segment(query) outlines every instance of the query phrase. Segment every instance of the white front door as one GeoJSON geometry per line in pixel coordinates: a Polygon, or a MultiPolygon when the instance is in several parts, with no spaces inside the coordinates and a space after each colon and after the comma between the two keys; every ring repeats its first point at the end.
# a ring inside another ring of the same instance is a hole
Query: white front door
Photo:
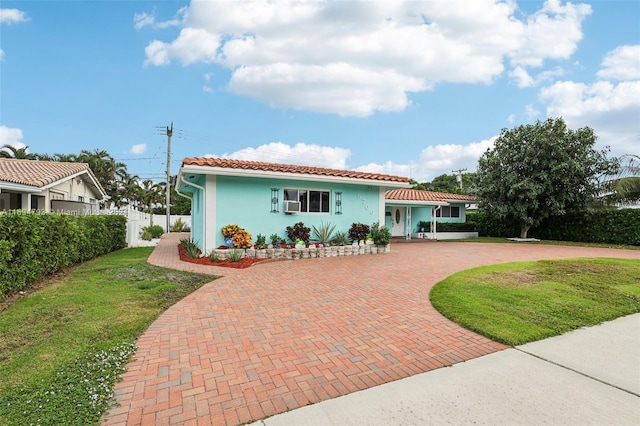
{"type": "Polygon", "coordinates": [[[392,236],[397,236],[404,237],[405,213],[405,208],[397,207],[392,207],[392,224],[393,222],[392,231],[392,236]]]}

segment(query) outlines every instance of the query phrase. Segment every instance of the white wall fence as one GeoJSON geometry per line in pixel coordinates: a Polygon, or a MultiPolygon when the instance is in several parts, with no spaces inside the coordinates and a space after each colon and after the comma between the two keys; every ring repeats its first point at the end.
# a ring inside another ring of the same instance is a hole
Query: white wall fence
{"type": "MultiPolygon", "coordinates": [[[[146,241],[141,239],[142,228],[149,226],[151,224],[161,226],[167,233],[166,224],[166,215],[150,215],[128,207],[120,209],[104,210],[99,211],[99,214],[115,214],[122,215],[127,217],[127,233],[126,240],[128,247],[134,247],[153,246],[157,244],[157,241],[146,241]],[[152,221],[150,216],[153,216],[152,221]]],[[[187,227],[191,228],[191,215],[170,215],[170,227],[180,218],[187,227]]]]}

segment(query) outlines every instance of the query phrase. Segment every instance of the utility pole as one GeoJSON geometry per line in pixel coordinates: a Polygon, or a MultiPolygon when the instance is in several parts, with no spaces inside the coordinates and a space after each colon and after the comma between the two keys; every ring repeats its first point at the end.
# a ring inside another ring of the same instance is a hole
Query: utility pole
{"type": "Polygon", "coordinates": [[[166,128],[167,142],[167,152],[166,175],[166,232],[170,232],[170,195],[171,183],[170,181],[171,177],[170,172],[171,150],[171,139],[173,131],[173,122],[171,122],[171,126],[166,128]]]}
{"type": "Polygon", "coordinates": [[[452,173],[456,174],[456,181],[457,181],[459,185],[461,190],[463,189],[462,172],[467,171],[467,170],[465,167],[464,169],[452,170],[452,173]]]}

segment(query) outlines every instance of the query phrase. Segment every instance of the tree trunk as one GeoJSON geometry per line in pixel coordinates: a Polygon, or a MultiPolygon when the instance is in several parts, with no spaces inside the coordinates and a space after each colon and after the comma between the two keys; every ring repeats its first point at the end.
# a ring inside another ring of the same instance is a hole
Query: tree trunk
{"type": "Polygon", "coordinates": [[[520,238],[525,239],[527,238],[528,231],[530,230],[531,226],[532,225],[525,225],[521,227],[521,229],[520,238]]]}

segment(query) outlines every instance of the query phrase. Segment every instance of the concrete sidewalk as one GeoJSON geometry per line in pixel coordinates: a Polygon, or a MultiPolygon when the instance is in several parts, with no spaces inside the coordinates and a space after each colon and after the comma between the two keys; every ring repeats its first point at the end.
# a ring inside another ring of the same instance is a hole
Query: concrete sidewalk
{"type": "Polygon", "coordinates": [[[270,426],[293,425],[371,425],[478,424],[574,424],[578,425],[597,424],[640,425],[640,314],[635,314],[597,326],[578,330],[564,335],[516,347],[457,364],[301,408],[265,419],[253,424],[270,426]]]}

